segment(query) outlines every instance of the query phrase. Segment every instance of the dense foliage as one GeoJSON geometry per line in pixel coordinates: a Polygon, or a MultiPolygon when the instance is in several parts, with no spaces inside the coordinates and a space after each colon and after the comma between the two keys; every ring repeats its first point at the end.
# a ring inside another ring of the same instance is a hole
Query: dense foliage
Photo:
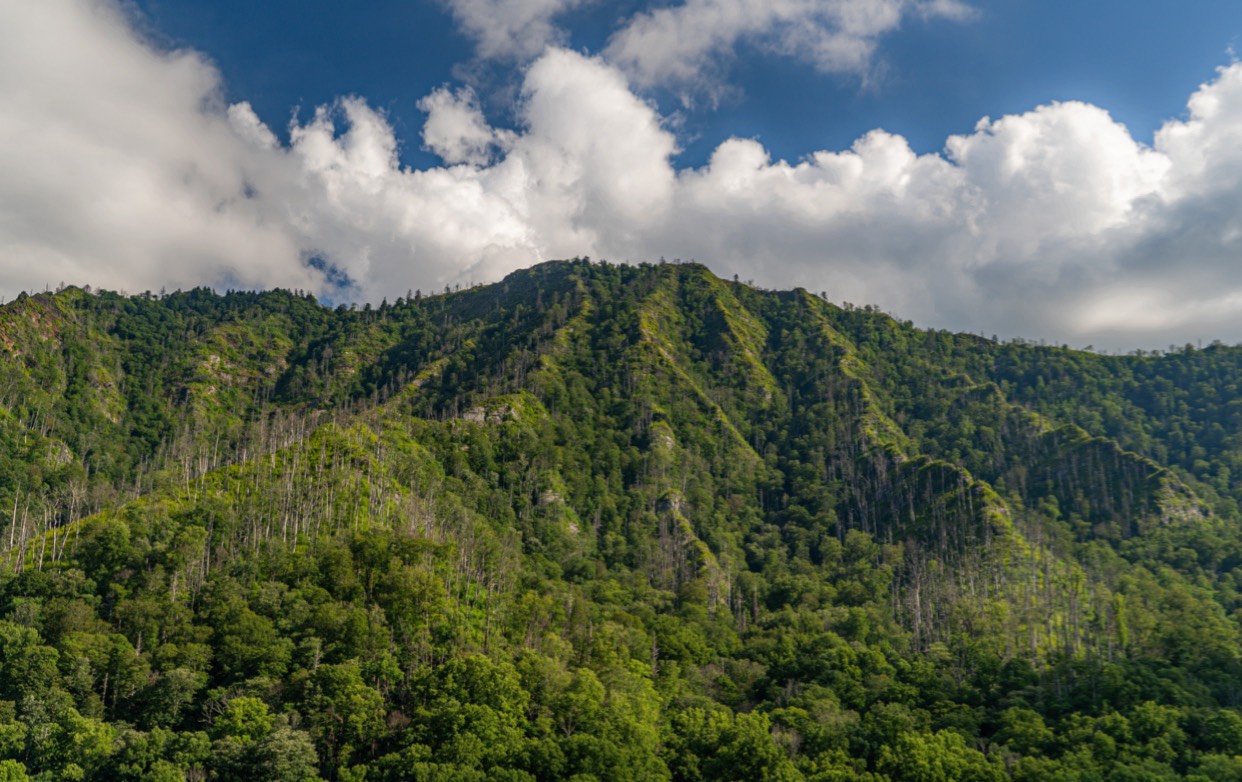
{"type": "Polygon", "coordinates": [[[76,289],[21,297],[0,313],[0,780],[893,780],[1242,780],[1242,401],[1242,349],[1218,345],[1120,357],[918,329],[869,308],[837,307],[805,291],[771,292],[717,279],[699,265],[621,266],[576,261],[539,265],[495,285],[333,311],[293,292],[124,296],[76,289]]]}

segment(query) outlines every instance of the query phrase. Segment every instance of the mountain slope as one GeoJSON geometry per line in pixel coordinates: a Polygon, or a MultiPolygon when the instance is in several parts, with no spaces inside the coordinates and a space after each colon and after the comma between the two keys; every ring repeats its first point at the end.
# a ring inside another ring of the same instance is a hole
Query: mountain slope
{"type": "Polygon", "coordinates": [[[610,779],[872,779],[1225,778],[1242,772],[1239,522],[1234,405],[1242,351],[1221,346],[1154,356],[1109,357],[914,329],[872,309],[838,308],[803,291],[770,292],[720,280],[699,265],[621,266],[575,261],[544,264],[488,286],[334,312],[291,292],[122,296],[73,290],[22,298],[0,309],[0,540],[0,753],[45,778],[610,779]]]}

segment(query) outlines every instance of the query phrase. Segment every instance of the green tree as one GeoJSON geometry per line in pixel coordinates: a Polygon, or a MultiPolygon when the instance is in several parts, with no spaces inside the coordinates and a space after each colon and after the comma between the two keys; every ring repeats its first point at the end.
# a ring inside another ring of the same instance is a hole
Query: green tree
{"type": "Polygon", "coordinates": [[[895,782],[1003,782],[1006,776],[1002,767],[993,764],[980,752],[967,746],[964,738],[954,731],[940,731],[930,734],[902,733],[893,746],[885,746],[881,751],[877,766],[879,771],[886,774],[895,782]]]}

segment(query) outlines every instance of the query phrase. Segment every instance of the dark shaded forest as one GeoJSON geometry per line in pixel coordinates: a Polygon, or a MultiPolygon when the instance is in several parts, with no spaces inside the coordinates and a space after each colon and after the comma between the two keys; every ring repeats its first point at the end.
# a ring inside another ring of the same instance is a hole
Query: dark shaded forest
{"type": "Polygon", "coordinates": [[[916,328],[871,308],[839,307],[805,291],[771,292],[719,279],[697,264],[622,266],[578,260],[543,264],[487,286],[332,310],[295,291],[123,295],[75,288],[19,298],[0,312],[0,780],[577,780],[1033,781],[1242,780],[1242,348],[1218,345],[1118,357],[916,328]]]}

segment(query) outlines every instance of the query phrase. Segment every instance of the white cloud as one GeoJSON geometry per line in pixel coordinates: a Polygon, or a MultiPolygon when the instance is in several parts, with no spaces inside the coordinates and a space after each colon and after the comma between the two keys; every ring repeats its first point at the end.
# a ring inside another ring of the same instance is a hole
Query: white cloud
{"type": "Polygon", "coordinates": [[[869,75],[879,38],[899,27],[906,16],[968,18],[972,13],[968,6],[956,0],[722,0],[686,0],[680,4],[638,14],[612,37],[604,56],[630,74],[637,84],[645,86],[656,84],[694,85],[719,67],[739,44],[749,44],[807,61],[823,72],[869,75]]]}
{"type": "MultiPolygon", "coordinates": [[[[675,176],[667,160],[676,147],[654,111],[630,92],[620,74],[597,61],[564,50],[551,50],[527,70],[521,110],[526,130],[520,134],[490,129],[467,96],[436,92],[424,104],[429,113],[424,140],[449,165],[425,170],[400,169],[392,129],[382,116],[357,99],[343,100],[335,110],[320,109],[310,123],[292,128],[290,148],[273,152],[265,179],[266,203],[286,210],[300,247],[328,260],[354,280],[360,295],[374,299],[413,287],[438,287],[447,283],[494,279],[514,268],[552,257],[569,257],[606,247],[641,253],[644,230],[667,213],[675,176]],[[488,144],[503,153],[490,165],[485,164],[488,144]]],[[[251,120],[244,117],[238,126],[250,133],[251,120]]]]}
{"type": "Polygon", "coordinates": [[[446,163],[451,165],[461,163],[484,165],[491,159],[493,148],[504,145],[507,135],[496,131],[489,126],[472,90],[463,89],[454,93],[443,87],[434,91],[419,102],[418,106],[427,116],[422,133],[425,147],[436,154],[446,163]]]}
{"type": "Polygon", "coordinates": [[[613,259],[692,258],[771,287],[805,286],[837,299],[876,304],[924,324],[1113,346],[1154,346],[1203,338],[1242,339],[1242,64],[1229,66],[1191,96],[1187,118],[1166,124],[1148,148],[1100,108],[1080,103],[1053,104],[981,124],[972,133],[948,139],[944,154],[916,155],[902,137],[874,130],[845,151],[818,151],[797,162],[774,161],[756,140],[728,139],[701,169],[675,169],[676,140],[654,108],[634,94],[621,71],[600,59],[551,48],[524,72],[516,131],[491,128],[470,93],[439,90],[426,97],[423,141],[445,164],[420,171],[400,167],[399,142],[384,116],[356,97],[320,109],[282,144],[246,104],[222,105],[217,73],[193,52],[157,53],[140,40],[110,2],[45,0],[0,6],[0,287],[6,295],[63,281],[134,290],[199,284],[302,287],[333,294],[333,280],[307,261],[317,256],[354,281],[349,295],[374,300],[460,281],[486,281],[538,260],[586,254],[613,259]]]}
{"type": "Polygon", "coordinates": [[[469,269],[484,275],[500,257],[511,266],[538,261],[537,240],[512,186],[507,186],[505,171],[461,165],[419,171],[399,168],[394,133],[384,118],[359,99],[346,99],[334,110],[321,108],[311,122],[291,129],[291,147],[279,153],[283,165],[268,172],[267,185],[275,198],[268,200],[289,211],[289,225],[303,251],[324,258],[350,277],[361,297],[375,299],[414,287],[433,287],[469,276],[469,269]]]}
{"type": "Polygon", "coordinates": [[[563,43],[567,33],[552,22],[555,18],[583,4],[585,0],[443,0],[463,31],[476,41],[478,56],[484,59],[500,58],[504,59],[527,60],[539,54],[546,46],[563,43]]]}
{"type": "Polygon", "coordinates": [[[88,282],[130,289],[234,280],[250,285],[311,286],[314,277],[298,262],[298,249],[282,224],[269,223],[246,195],[253,154],[230,127],[219,104],[216,72],[193,52],[156,53],[141,43],[114,3],[41,0],[37,3],[0,2],[0,203],[0,285],[8,292],[66,281],[88,282]]]}
{"type": "MultiPolygon", "coordinates": [[[[743,44],[806,61],[823,72],[853,74],[869,80],[879,39],[898,28],[907,17],[967,20],[976,13],[964,0],[684,0],[679,3],[640,12],[620,22],[604,53],[605,59],[624,70],[638,86],[671,85],[682,88],[719,90],[714,77],[737,46],[743,44]]],[[[478,58],[530,62],[550,46],[564,46],[570,34],[555,22],[569,12],[589,4],[592,0],[443,0],[462,32],[475,41],[478,58]]]]}

